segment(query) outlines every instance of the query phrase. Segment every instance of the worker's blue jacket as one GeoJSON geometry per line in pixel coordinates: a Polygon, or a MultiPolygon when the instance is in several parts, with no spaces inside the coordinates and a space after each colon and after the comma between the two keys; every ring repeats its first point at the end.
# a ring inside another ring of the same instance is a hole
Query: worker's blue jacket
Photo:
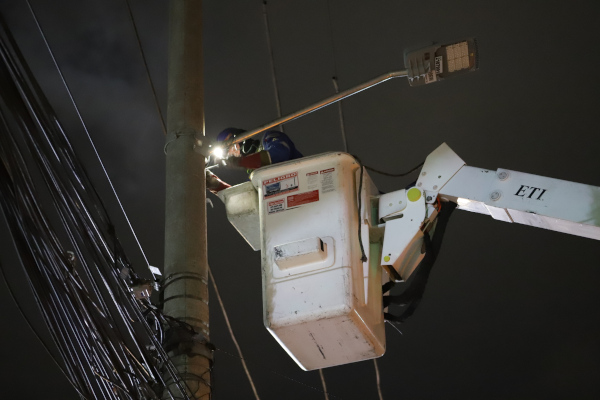
{"type": "Polygon", "coordinates": [[[292,141],[285,133],[277,131],[267,131],[264,135],[262,141],[262,150],[266,150],[269,154],[272,164],[283,162],[304,157],[296,148],[292,141]]]}

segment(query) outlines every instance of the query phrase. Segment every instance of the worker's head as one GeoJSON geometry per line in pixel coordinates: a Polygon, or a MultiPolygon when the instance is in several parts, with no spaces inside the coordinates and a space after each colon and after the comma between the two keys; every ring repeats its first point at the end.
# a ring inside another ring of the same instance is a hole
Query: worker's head
{"type": "MultiPolygon", "coordinates": [[[[219,133],[216,139],[217,142],[226,142],[232,140],[237,136],[245,132],[246,131],[241,129],[230,127],[225,129],[219,133]]],[[[225,154],[223,155],[225,158],[232,157],[240,157],[240,144],[233,144],[235,145],[228,146],[225,150],[225,154]]]]}
{"type": "MultiPolygon", "coordinates": [[[[237,156],[235,157],[243,156],[255,153],[258,149],[260,145],[260,141],[250,138],[245,140],[239,144],[234,145],[230,147],[228,152],[228,156],[237,156]]],[[[239,135],[246,132],[246,131],[242,129],[234,128],[231,127],[226,129],[219,133],[217,137],[217,142],[223,142],[234,139],[239,135]]]]}
{"type": "Polygon", "coordinates": [[[237,128],[229,127],[220,132],[217,137],[217,142],[222,142],[233,139],[237,136],[247,131],[237,128]]]}

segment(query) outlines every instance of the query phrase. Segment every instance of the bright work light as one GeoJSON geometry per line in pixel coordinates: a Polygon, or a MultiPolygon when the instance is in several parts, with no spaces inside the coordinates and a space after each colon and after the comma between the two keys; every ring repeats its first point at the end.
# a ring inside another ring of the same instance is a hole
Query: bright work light
{"type": "Polygon", "coordinates": [[[217,159],[221,159],[224,157],[225,153],[223,147],[219,146],[216,146],[211,152],[212,155],[217,159]]]}
{"type": "Polygon", "coordinates": [[[436,82],[457,74],[476,70],[478,67],[477,43],[475,39],[468,39],[460,42],[444,45],[435,45],[414,51],[409,52],[405,54],[405,66],[407,69],[408,79],[411,86],[416,86],[436,82]]]}

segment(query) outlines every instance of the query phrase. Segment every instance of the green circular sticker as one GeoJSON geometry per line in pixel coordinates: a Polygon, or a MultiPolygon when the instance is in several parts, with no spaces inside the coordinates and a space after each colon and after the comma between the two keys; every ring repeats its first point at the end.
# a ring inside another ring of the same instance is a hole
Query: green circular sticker
{"type": "Polygon", "coordinates": [[[414,202],[420,199],[421,197],[421,192],[418,188],[414,187],[407,192],[407,197],[409,201],[414,202]]]}

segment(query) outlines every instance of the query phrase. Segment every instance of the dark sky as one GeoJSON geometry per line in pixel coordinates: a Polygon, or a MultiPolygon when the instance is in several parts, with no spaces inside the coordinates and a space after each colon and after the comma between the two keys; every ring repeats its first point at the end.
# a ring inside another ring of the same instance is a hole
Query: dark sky
{"type": "MultiPolygon", "coordinates": [[[[275,65],[284,115],[333,94],[332,75],[336,74],[343,90],[386,72],[403,69],[404,48],[474,37],[479,40],[480,70],[445,82],[411,89],[404,78],[388,82],[342,102],[349,149],[371,167],[398,173],[417,164],[444,141],[470,165],[491,169],[503,168],[600,186],[598,104],[600,58],[597,1],[439,1],[272,0],[267,3],[275,65]]],[[[596,241],[494,220],[485,216],[458,211],[452,216],[441,253],[418,311],[401,328],[403,336],[387,325],[387,352],[379,361],[383,399],[600,399],[600,248],[596,241]]],[[[164,208],[164,140],[124,0],[31,0],[114,185],[151,264],[162,268],[164,208]]],[[[204,4],[205,106],[207,136],[214,138],[221,129],[230,126],[252,129],[277,117],[261,0],[205,0],[204,4]]],[[[213,196],[214,209],[209,209],[209,261],[261,399],[323,399],[318,372],[302,372],[262,326],[260,259],[226,221],[223,205],[213,196]]],[[[131,260],[142,269],[145,263],[111,194],[27,8],[25,0],[1,0],[0,7],[24,53],[105,198],[131,260]]],[[[0,283],[2,398],[74,399],[78,398],[26,326],[7,293],[5,283],[0,283]]],[[[130,0],[162,108],[166,112],[168,0],[130,0]]],[[[214,298],[211,302],[211,336],[216,348],[213,399],[251,399],[252,394],[214,298]]],[[[304,155],[343,149],[337,108],[332,106],[284,127],[304,155]]],[[[331,399],[378,399],[373,361],[324,370],[331,399]]],[[[1,225],[1,259],[23,302],[32,296],[22,279],[5,226],[1,225]]],[[[411,180],[372,175],[380,191],[403,189],[411,180]]],[[[241,173],[219,171],[223,178],[233,183],[245,180],[241,173]]]]}

